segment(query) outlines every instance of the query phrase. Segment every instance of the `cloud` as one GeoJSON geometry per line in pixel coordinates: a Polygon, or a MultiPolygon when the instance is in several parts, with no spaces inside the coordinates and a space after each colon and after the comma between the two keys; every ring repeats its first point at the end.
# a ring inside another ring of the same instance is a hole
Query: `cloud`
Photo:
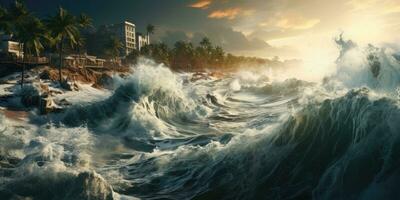
{"type": "Polygon", "coordinates": [[[281,28],[286,29],[302,30],[309,29],[320,23],[320,20],[318,19],[307,19],[300,17],[296,17],[298,18],[284,18],[278,21],[276,25],[281,28]]]}
{"type": "Polygon", "coordinates": [[[216,10],[210,13],[208,16],[210,18],[220,19],[225,18],[231,20],[235,19],[241,12],[243,10],[240,8],[227,8],[229,9],[216,10]]]}
{"type": "Polygon", "coordinates": [[[204,32],[200,32],[188,33],[182,30],[173,30],[167,31],[159,37],[159,40],[167,44],[172,47],[176,41],[185,41],[194,43],[196,45],[205,37],[210,38],[214,45],[223,47],[226,51],[250,51],[262,49],[271,47],[268,43],[258,38],[247,38],[242,32],[236,31],[229,27],[224,27],[216,28],[208,27],[204,32]]]}
{"type": "Polygon", "coordinates": [[[197,2],[189,5],[189,7],[201,9],[207,9],[208,7],[212,2],[211,0],[201,0],[197,2]]]}
{"type": "Polygon", "coordinates": [[[384,1],[380,0],[350,0],[347,4],[351,6],[353,9],[353,11],[360,11],[373,10],[375,14],[379,14],[383,15],[387,14],[398,13],[400,12],[400,2],[397,0],[388,0],[384,1]]]}
{"type": "Polygon", "coordinates": [[[321,20],[316,18],[307,18],[301,15],[300,14],[288,12],[284,14],[280,13],[275,16],[271,17],[266,21],[259,23],[260,28],[277,28],[283,30],[304,30],[312,28],[321,22],[321,20]]]}
{"type": "Polygon", "coordinates": [[[248,35],[248,38],[258,38],[268,41],[276,39],[280,39],[294,37],[302,33],[302,31],[300,30],[268,30],[258,29],[248,35]]]}
{"type": "Polygon", "coordinates": [[[181,30],[172,30],[166,31],[157,39],[167,44],[168,46],[173,47],[174,43],[178,41],[182,41],[191,42],[196,46],[204,37],[208,37],[214,45],[220,46],[229,53],[233,53],[239,55],[264,56],[286,56],[290,54],[293,55],[295,50],[287,46],[283,47],[276,47],[272,46],[263,40],[259,38],[255,37],[246,37],[242,32],[233,30],[231,27],[227,26],[219,25],[209,25],[205,27],[203,31],[191,32],[191,33],[181,30]]]}
{"type": "Polygon", "coordinates": [[[183,41],[190,42],[191,40],[191,39],[188,35],[188,34],[183,31],[175,30],[168,30],[170,31],[166,31],[163,35],[159,36],[158,35],[159,39],[158,40],[163,42],[168,45],[168,46],[173,47],[174,44],[178,41],[183,41]]]}

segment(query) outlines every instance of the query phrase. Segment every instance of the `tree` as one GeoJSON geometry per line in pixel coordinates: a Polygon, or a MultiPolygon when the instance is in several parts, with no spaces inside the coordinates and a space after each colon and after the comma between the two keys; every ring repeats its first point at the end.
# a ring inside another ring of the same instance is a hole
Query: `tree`
{"type": "Polygon", "coordinates": [[[149,45],[150,43],[150,35],[153,34],[154,34],[155,28],[155,26],[151,24],[148,24],[146,28],[147,32],[147,37],[149,45]]]}
{"type": "Polygon", "coordinates": [[[11,28],[12,24],[9,18],[9,14],[7,9],[0,6],[0,31],[4,31],[4,32],[9,34],[10,32],[11,34],[11,28]]]}
{"type": "Polygon", "coordinates": [[[39,56],[41,51],[44,49],[43,45],[46,40],[48,40],[48,37],[45,26],[43,24],[38,18],[31,16],[30,17],[26,19],[17,27],[16,32],[15,31],[16,36],[21,43],[23,43],[23,50],[24,54],[23,65],[21,75],[21,87],[23,87],[24,79],[25,64],[26,58],[27,58],[32,55],[39,56]]]}
{"type": "MultiPolygon", "coordinates": [[[[1,7],[0,10],[0,29],[7,33],[12,35],[12,39],[20,43],[19,53],[21,56],[21,51],[24,51],[24,59],[29,51],[36,53],[40,52],[43,47],[39,38],[43,37],[43,32],[42,25],[38,19],[32,17],[26,7],[22,2],[17,0],[9,6],[9,11],[1,7]],[[25,46],[21,44],[26,43],[25,46]]],[[[23,87],[24,79],[25,63],[23,62],[21,73],[21,87],[23,87]]]]}
{"type": "MultiPolygon", "coordinates": [[[[81,33],[80,32],[77,36],[76,34],[76,43],[72,46],[74,46],[74,48],[79,56],[80,59],[82,56],[82,48],[84,48],[85,47],[86,41],[84,37],[83,37],[81,33]]],[[[83,66],[85,66],[85,63],[83,63],[83,66]]]]}
{"type": "Polygon", "coordinates": [[[198,48],[197,46],[196,51],[198,55],[198,61],[199,65],[206,65],[210,64],[211,60],[212,60],[211,55],[213,51],[213,47],[211,42],[209,38],[208,37],[204,37],[200,42],[198,48]]]}
{"type": "Polygon", "coordinates": [[[170,63],[170,50],[166,44],[164,43],[159,43],[156,45],[156,49],[154,53],[156,58],[158,62],[164,63],[165,65],[169,65],[170,63]]]}
{"type": "Polygon", "coordinates": [[[146,57],[154,59],[156,62],[161,63],[168,65],[170,60],[170,51],[167,45],[163,43],[159,43],[157,44],[151,44],[141,48],[140,54],[146,57]]]}
{"type": "Polygon", "coordinates": [[[79,26],[82,28],[88,28],[93,27],[92,23],[92,19],[88,16],[86,14],[82,13],[82,15],[81,13],[78,19],[79,26]]]}
{"type": "Polygon", "coordinates": [[[18,0],[17,0],[9,6],[9,11],[4,13],[5,21],[5,23],[8,23],[8,27],[4,27],[9,29],[6,31],[11,34],[16,32],[18,28],[30,15],[30,14],[25,4],[18,0]]]}
{"type": "MultiPolygon", "coordinates": [[[[79,34],[76,35],[76,39],[75,44],[71,44],[75,47],[80,59],[82,56],[82,48],[84,48],[86,44],[86,40],[83,36],[83,31],[80,31],[79,34]]],[[[82,13],[79,17],[78,20],[79,27],[82,29],[93,27],[92,23],[92,19],[88,16],[87,15],[82,13]]],[[[85,67],[85,62],[83,64],[85,67]]]]}
{"type": "Polygon", "coordinates": [[[173,67],[175,67],[179,69],[185,68],[188,70],[192,68],[193,68],[194,65],[195,51],[192,43],[190,43],[183,41],[179,41],[175,43],[173,51],[173,64],[172,62],[173,67]]]}
{"type": "Polygon", "coordinates": [[[126,57],[125,60],[126,60],[128,64],[132,64],[136,63],[140,55],[140,52],[137,50],[136,49],[132,50],[126,57]]]}
{"type": "Polygon", "coordinates": [[[115,63],[120,54],[120,52],[123,48],[123,44],[122,43],[119,39],[119,38],[115,36],[111,36],[108,41],[105,45],[105,50],[107,55],[108,55],[113,59],[115,63]]]}
{"type": "Polygon", "coordinates": [[[18,0],[15,1],[15,2],[10,5],[8,12],[5,10],[3,10],[3,15],[4,21],[0,22],[3,30],[7,33],[11,35],[13,40],[18,42],[20,43],[19,54],[20,56],[21,54],[22,48],[22,44],[18,37],[16,37],[16,31],[17,33],[18,29],[21,29],[22,23],[24,23],[29,17],[30,19],[30,14],[25,4],[18,0]]]}
{"type": "Polygon", "coordinates": [[[223,47],[217,46],[212,50],[211,56],[211,60],[213,64],[220,65],[223,63],[225,57],[225,53],[223,49],[221,48],[223,47]]]}
{"type": "Polygon", "coordinates": [[[201,47],[208,50],[212,49],[212,45],[210,39],[208,37],[204,37],[200,42],[199,45],[200,43],[200,47],[201,47]]]}
{"type": "Polygon", "coordinates": [[[79,27],[81,26],[75,16],[70,14],[64,9],[61,6],[55,16],[53,16],[47,19],[47,26],[50,31],[52,36],[58,45],[58,51],[60,60],[59,65],[59,78],[60,86],[62,83],[62,72],[61,72],[63,65],[63,55],[64,45],[68,40],[71,47],[77,43],[77,38],[79,34],[79,27]]]}

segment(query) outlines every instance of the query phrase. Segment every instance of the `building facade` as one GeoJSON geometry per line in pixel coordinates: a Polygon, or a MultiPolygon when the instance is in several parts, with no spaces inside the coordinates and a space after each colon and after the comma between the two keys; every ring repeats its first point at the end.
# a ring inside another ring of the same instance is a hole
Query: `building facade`
{"type": "Polygon", "coordinates": [[[1,41],[0,42],[0,52],[3,53],[8,54],[12,54],[14,55],[18,58],[22,58],[23,56],[23,45],[17,42],[13,41],[12,42],[12,37],[13,36],[9,35],[0,34],[1,41]]]}
{"type": "Polygon", "coordinates": [[[150,44],[149,36],[147,35],[143,35],[140,33],[136,33],[137,37],[136,42],[137,40],[137,49],[140,51],[142,47],[143,47],[150,44]]]}
{"type": "Polygon", "coordinates": [[[111,29],[121,41],[123,44],[124,48],[124,52],[123,52],[125,56],[130,54],[133,50],[137,49],[136,42],[136,29],[135,24],[132,23],[127,21],[124,21],[123,23],[111,25],[111,29]]]}

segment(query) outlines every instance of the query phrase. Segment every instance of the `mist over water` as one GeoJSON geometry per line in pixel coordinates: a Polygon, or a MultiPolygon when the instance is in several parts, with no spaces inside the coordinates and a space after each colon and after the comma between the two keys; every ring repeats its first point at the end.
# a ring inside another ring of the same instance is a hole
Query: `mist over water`
{"type": "Polygon", "coordinates": [[[125,79],[115,77],[116,86],[112,94],[104,93],[105,99],[71,107],[63,113],[51,115],[40,124],[15,122],[0,115],[0,196],[6,199],[29,197],[36,199],[84,199],[94,195],[103,199],[283,199],[396,199],[400,197],[397,187],[400,182],[400,115],[398,89],[400,82],[400,62],[396,51],[372,46],[362,47],[340,37],[337,41],[340,53],[336,62],[336,72],[320,78],[322,82],[313,82],[294,73],[278,74],[279,70],[242,71],[217,78],[211,76],[192,82],[192,74],[173,72],[161,65],[145,60],[134,66],[134,73],[125,79]]]}

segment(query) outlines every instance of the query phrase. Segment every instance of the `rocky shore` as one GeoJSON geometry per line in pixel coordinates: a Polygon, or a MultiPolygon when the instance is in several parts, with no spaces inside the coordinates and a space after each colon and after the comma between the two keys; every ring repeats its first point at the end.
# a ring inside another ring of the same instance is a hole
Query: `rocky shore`
{"type": "Polygon", "coordinates": [[[0,111],[9,118],[16,120],[21,120],[26,119],[30,112],[35,112],[41,115],[58,112],[62,112],[65,108],[72,105],[78,101],[81,101],[83,97],[91,99],[102,95],[95,95],[100,93],[109,92],[113,87],[113,76],[119,76],[123,77],[129,74],[131,69],[127,67],[126,68],[112,69],[107,68],[101,69],[79,68],[66,68],[62,70],[63,80],[61,84],[59,83],[58,72],[56,68],[45,66],[35,68],[31,69],[26,72],[24,78],[24,87],[21,88],[20,84],[21,74],[17,72],[12,73],[7,76],[0,77],[0,111]]]}

